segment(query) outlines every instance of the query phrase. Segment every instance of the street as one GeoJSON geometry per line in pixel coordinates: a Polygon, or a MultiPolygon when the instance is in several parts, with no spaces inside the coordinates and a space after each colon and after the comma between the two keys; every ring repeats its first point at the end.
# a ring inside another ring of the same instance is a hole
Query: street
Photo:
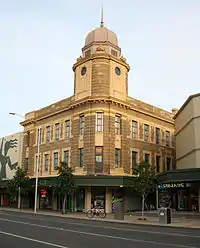
{"type": "Polygon", "coordinates": [[[137,225],[105,222],[56,217],[52,216],[38,215],[23,213],[0,211],[0,248],[8,248],[12,247],[19,248],[49,248],[53,247],[68,248],[88,248],[93,247],[98,248],[102,248],[112,247],[119,248],[123,247],[128,248],[138,247],[143,248],[163,248],[163,246],[167,248],[175,247],[184,248],[200,248],[200,229],[195,229],[175,228],[145,225],[137,225]]]}

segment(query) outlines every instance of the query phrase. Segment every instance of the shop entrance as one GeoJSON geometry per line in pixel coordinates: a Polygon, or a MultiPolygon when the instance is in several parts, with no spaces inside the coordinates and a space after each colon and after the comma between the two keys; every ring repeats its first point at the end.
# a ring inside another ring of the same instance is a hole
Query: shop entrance
{"type": "Polygon", "coordinates": [[[105,209],[106,199],[106,187],[102,186],[104,187],[91,187],[91,207],[93,208],[97,207],[95,208],[100,208],[105,209]]]}

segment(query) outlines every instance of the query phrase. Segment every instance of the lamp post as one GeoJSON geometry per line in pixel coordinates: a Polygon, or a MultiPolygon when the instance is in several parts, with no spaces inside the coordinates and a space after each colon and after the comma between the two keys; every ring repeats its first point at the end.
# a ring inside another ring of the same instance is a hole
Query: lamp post
{"type": "MultiPolygon", "coordinates": [[[[39,168],[40,156],[40,148],[41,132],[41,128],[38,129],[37,146],[37,153],[36,170],[36,177],[35,190],[35,194],[34,209],[34,213],[38,212],[37,211],[37,200],[38,184],[38,172],[39,168]]],[[[25,119],[26,118],[22,115],[17,113],[14,113],[12,112],[8,114],[13,115],[21,117],[25,119]]],[[[18,208],[20,208],[20,188],[19,186],[18,203],[18,208]]]]}

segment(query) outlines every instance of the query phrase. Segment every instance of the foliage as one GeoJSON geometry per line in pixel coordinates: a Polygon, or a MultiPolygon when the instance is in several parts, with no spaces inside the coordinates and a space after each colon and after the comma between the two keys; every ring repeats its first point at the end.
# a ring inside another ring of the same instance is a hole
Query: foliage
{"type": "Polygon", "coordinates": [[[133,173],[133,182],[131,186],[133,190],[137,192],[141,195],[142,199],[142,218],[143,220],[144,212],[145,200],[149,193],[153,192],[156,190],[157,180],[155,170],[156,169],[149,164],[144,161],[134,168],[133,173]]]}
{"type": "Polygon", "coordinates": [[[23,193],[23,191],[25,191],[28,187],[28,182],[27,171],[22,168],[18,167],[17,168],[16,172],[13,178],[7,181],[7,185],[8,189],[11,194],[17,194],[19,188],[21,189],[21,193],[23,193]]]}
{"type": "Polygon", "coordinates": [[[67,195],[71,195],[74,191],[75,188],[73,175],[72,170],[72,168],[68,167],[66,163],[65,162],[61,162],[60,165],[57,170],[58,170],[58,177],[57,177],[54,185],[55,193],[63,197],[63,214],[65,211],[65,206],[67,198],[67,195]]]}

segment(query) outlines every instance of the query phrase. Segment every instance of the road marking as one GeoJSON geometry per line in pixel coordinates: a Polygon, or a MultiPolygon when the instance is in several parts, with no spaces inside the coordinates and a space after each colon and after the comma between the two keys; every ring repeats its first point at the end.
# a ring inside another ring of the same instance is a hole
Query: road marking
{"type": "MultiPolygon", "coordinates": [[[[142,243],[152,244],[156,245],[169,246],[179,248],[196,248],[198,247],[183,245],[175,244],[158,242],[154,241],[143,240],[128,238],[118,236],[114,236],[102,234],[96,233],[90,233],[82,231],[78,231],[69,229],[60,228],[49,226],[41,225],[27,222],[17,221],[6,219],[0,218],[0,220],[13,223],[21,224],[26,225],[43,228],[68,232],[80,234],[91,236],[102,237],[106,238],[122,240],[127,241],[142,243]]],[[[68,247],[63,247],[66,248],[68,247]]],[[[62,246],[61,248],[63,248],[62,246]]]]}
{"type": "Polygon", "coordinates": [[[68,247],[59,245],[47,242],[46,242],[39,240],[34,239],[22,236],[10,233],[4,232],[5,231],[0,231],[0,235],[1,234],[14,237],[30,241],[43,244],[54,247],[63,248],[70,248],[68,247]]]}
{"type": "MultiPolygon", "coordinates": [[[[49,222],[66,224],[71,225],[84,226],[97,228],[108,229],[124,231],[134,232],[143,233],[154,234],[170,236],[188,237],[195,238],[200,238],[200,236],[191,235],[189,234],[185,234],[188,232],[174,232],[176,233],[162,232],[154,231],[135,229],[127,228],[123,228],[110,226],[106,226],[89,224],[72,222],[68,222],[53,220],[49,220],[48,218],[42,219],[44,218],[38,218],[21,215],[16,215],[5,213],[0,213],[3,215],[7,215],[17,217],[21,217],[23,218],[36,220],[45,221],[49,222]]],[[[125,224],[127,223],[123,223],[121,224],[125,224]]],[[[53,215],[52,217],[54,217],[53,215]]],[[[81,220],[83,220],[82,218],[81,220]]],[[[115,223],[114,221],[113,223],[115,223]]],[[[117,222],[116,224],[118,224],[117,222]]],[[[158,225],[157,227],[159,227],[158,225]]],[[[67,220],[67,217],[66,218],[67,220]]],[[[87,222],[87,219],[86,220],[87,222]]]]}

